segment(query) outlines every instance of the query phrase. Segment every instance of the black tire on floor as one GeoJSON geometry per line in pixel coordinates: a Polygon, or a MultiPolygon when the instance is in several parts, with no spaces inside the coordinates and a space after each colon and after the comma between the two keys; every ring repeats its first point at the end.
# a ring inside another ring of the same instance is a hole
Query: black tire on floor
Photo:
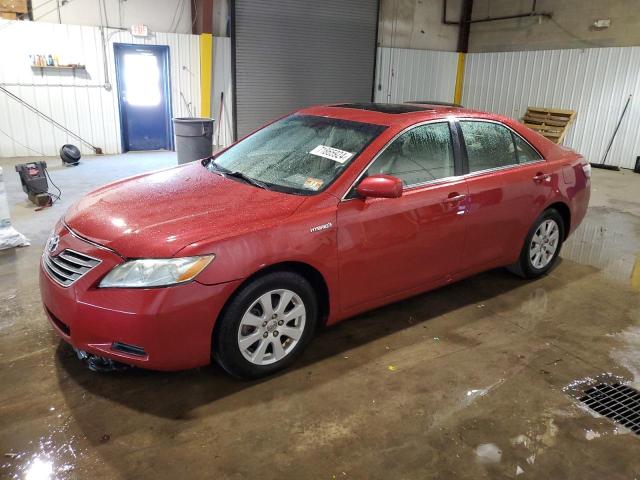
{"type": "Polygon", "coordinates": [[[521,251],[519,259],[516,263],[507,267],[512,272],[524,278],[532,279],[545,274],[552,268],[557,261],[565,236],[565,228],[563,219],[557,210],[551,208],[546,210],[536,219],[528,233],[521,251]],[[556,250],[551,260],[546,265],[541,268],[536,268],[532,263],[529,253],[532,240],[539,226],[547,220],[552,220],[558,225],[559,233],[559,242],[556,250]]]}
{"type": "Polygon", "coordinates": [[[235,294],[226,307],[216,326],[213,339],[213,358],[226,372],[238,378],[249,379],[259,378],[273,373],[289,366],[306,347],[314,335],[318,317],[317,297],[311,284],[302,276],[293,272],[282,271],[267,274],[259,277],[244,286],[235,294]],[[258,365],[251,362],[244,357],[238,344],[238,334],[242,318],[245,313],[259,297],[271,290],[286,289],[298,295],[304,304],[306,315],[304,330],[298,342],[286,356],[280,360],[268,365],[258,365]]]}

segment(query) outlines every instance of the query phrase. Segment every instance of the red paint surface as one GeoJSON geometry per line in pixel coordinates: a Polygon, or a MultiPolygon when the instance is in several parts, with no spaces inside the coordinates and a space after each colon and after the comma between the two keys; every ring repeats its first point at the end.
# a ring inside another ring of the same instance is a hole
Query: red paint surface
{"type": "Polygon", "coordinates": [[[211,356],[211,335],[221,309],[242,281],[266,267],[288,262],[301,263],[318,270],[329,291],[327,323],[331,324],[358,313],[446,284],[477,272],[515,262],[532,222],[546,207],[560,201],[570,209],[572,232],[585,216],[589,198],[589,182],[582,170],[583,157],[573,151],[556,145],[511,119],[474,111],[446,108],[396,115],[339,107],[313,107],[299,112],[379,124],[389,127],[363,151],[326,191],[307,197],[264,190],[210,173],[197,162],[116,182],[90,193],[71,207],[63,221],[77,234],[72,236],[62,222],[55,228],[62,238],[56,252],[68,247],[100,259],[102,263],[69,288],[60,287],[41,270],[40,281],[43,302],[48,312],[71,328],[70,338],[54,327],[66,341],[79,348],[124,362],[153,369],[176,370],[209,364],[211,356]],[[422,121],[449,117],[499,120],[519,133],[541,152],[546,161],[408,189],[398,198],[341,199],[380,149],[400,131],[422,121]],[[126,258],[161,258],[215,253],[216,258],[191,284],[153,289],[98,289],[99,280],[126,258]],[[142,347],[148,354],[144,358],[113,352],[110,345],[114,340],[142,347]],[[542,173],[550,176],[548,181],[536,182],[533,178],[542,173]],[[310,232],[310,228],[331,223],[330,228],[310,232]]]}

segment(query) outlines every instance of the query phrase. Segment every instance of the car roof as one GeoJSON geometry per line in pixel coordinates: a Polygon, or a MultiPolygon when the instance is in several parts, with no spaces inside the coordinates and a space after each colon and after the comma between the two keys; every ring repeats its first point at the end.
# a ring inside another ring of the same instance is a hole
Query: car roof
{"type": "Polygon", "coordinates": [[[320,116],[388,126],[395,125],[409,125],[417,122],[453,116],[496,118],[497,116],[482,112],[454,106],[433,104],[391,103],[343,103],[338,104],[308,107],[296,112],[300,114],[320,116]]]}
{"type": "Polygon", "coordinates": [[[464,119],[471,118],[497,121],[509,127],[525,138],[537,148],[542,154],[546,158],[561,147],[555,144],[537,132],[529,129],[516,120],[501,115],[460,107],[431,104],[387,104],[365,103],[343,104],[316,106],[298,110],[297,114],[318,116],[386,126],[398,131],[424,121],[446,119],[451,117],[464,119]]]}

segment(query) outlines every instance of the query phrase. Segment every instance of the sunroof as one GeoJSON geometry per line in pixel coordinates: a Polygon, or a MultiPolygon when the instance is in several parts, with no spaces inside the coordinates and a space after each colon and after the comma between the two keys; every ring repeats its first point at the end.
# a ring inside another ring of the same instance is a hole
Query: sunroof
{"type": "Polygon", "coordinates": [[[348,103],[344,104],[333,105],[336,107],[359,109],[391,114],[400,114],[428,110],[429,108],[417,105],[401,104],[370,103],[369,103],[348,103]]]}
{"type": "Polygon", "coordinates": [[[420,100],[416,100],[418,101],[409,101],[405,103],[414,104],[428,105],[441,106],[445,106],[462,108],[462,105],[454,103],[438,101],[420,100]]]}

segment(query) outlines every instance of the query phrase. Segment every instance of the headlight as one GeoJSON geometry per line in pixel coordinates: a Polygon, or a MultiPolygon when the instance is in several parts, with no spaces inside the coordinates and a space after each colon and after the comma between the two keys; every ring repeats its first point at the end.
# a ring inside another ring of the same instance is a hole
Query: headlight
{"type": "Polygon", "coordinates": [[[117,266],[106,275],[99,285],[100,288],[124,287],[129,288],[158,287],[184,283],[192,280],[214,259],[215,255],[165,259],[149,259],[133,260],[117,266]]]}

